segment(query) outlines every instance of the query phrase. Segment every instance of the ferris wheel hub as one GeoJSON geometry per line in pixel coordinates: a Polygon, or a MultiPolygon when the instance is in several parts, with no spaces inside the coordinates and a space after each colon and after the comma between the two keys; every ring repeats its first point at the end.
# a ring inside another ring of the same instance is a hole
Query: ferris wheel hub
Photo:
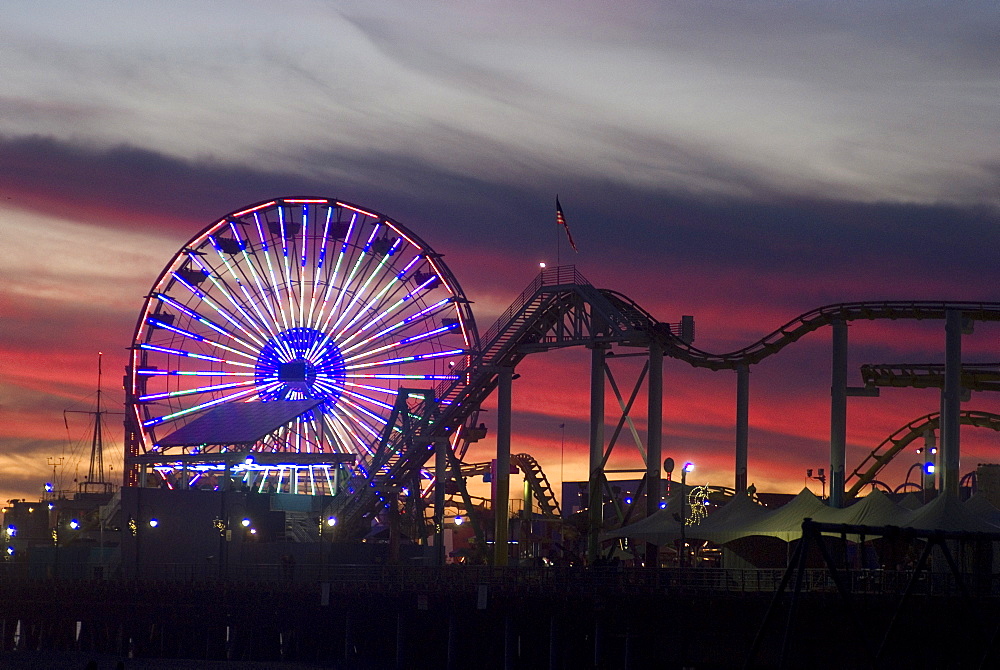
{"type": "Polygon", "coordinates": [[[346,369],[343,355],[337,345],[327,336],[313,328],[300,327],[287,330],[270,339],[260,352],[255,367],[256,381],[262,401],[306,399],[329,399],[331,407],[343,393],[346,377],[346,369]]]}

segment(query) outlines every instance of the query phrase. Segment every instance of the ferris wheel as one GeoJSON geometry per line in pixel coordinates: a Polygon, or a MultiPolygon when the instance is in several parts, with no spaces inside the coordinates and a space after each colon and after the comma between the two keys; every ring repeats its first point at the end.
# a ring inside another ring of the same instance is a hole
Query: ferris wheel
{"type": "MultiPolygon", "coordinates": [[[[214,407],[234,403],[313,400],[322,402],[252,447],[255,452],[353,454],[362,468],[387,423],[400,388],[429,388],[459,379],[454,370],[464,369],[478,342],[474,319],[460,287],[437,253],[403,225],[372,210],[330,198],[292,197],[265,201],[226,215],[187,242],[165,267],[146,298],[136,326],[127,378],[129,450],[132,456],[161,452],[158,441],[214,407]]],[[[256,487],[314,494],[331,492],[335,482],[326,466],[296,465],[293,457],[282,468],[245,469],[244,480],[256,487]]],[[[166,481],[176,476],[165,456],[159,471],[166,481]]],[[[185,476],[198,477],[197,467],[185,476]]]]}

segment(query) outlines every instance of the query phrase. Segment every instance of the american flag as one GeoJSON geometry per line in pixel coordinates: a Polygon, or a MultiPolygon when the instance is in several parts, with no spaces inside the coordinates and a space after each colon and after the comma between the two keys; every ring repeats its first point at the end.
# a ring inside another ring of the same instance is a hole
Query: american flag
{"type": "Polygon", "coordinates": [[[578,249],[574,241],[564,215],[558,196],[556,198],[556,216],[557,224],[561,226],[565,229],[569,242],[574,251],[578,253],[578,249]]]}

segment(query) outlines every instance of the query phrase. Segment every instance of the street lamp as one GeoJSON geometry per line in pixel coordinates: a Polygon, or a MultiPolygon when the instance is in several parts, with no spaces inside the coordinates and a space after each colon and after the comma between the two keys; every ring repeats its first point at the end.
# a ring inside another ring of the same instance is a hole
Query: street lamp
{"type": "Polygon", "coordinates": [[[807,478],[813,479],[821,482],[821,498],[826,498],[825,489],[826,477],[824,468],[819,468],[816,476],[813,476],[813,471],[811,468],[806,470],[807,478]]]}

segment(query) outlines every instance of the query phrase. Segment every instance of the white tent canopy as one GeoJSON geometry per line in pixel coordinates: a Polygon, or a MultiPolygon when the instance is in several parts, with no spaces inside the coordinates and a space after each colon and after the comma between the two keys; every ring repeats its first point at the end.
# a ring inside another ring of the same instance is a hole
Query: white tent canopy
{"type": "Polygon", "coordinates": [[[627,526],[601,534],[601,541],[627,537],[636,540],[661,545],[666,544],[675,539],[680,537],[680,524],[679,520],[681,514],[682,500],[681,494],[677,493],[668,498],[666,507],[647,517],[627,526]]]}
{"type": "MultiPolygon", "coordinates": [[[[964,504],[945,496],[939,496],[929,503],[912,510],[894,503],[882,492],[874,491],[847,508],[830,508],[806,488],[795,497],[780,508],[768,509],[754,502],[744,493],[735,496],[725,505],[712,513],[701,524],[685,527],[686,537],[724,544],[745,537],[755,536],[774,537],[787,542],[800,539],[803,520],[808,518],[822,523],[876,526],[894,526],[919,530],[937,530],[971,532],[1000,532],[1000,511],[985,500],[972,499],[964,504]]],[[[680,513],[680,502],[675,495],[666,509],[636,523],[603,535],[602,540],[626,537],[659,545],[668,544],[680,537],[680,525],[673,515],[680,513]]]]}

